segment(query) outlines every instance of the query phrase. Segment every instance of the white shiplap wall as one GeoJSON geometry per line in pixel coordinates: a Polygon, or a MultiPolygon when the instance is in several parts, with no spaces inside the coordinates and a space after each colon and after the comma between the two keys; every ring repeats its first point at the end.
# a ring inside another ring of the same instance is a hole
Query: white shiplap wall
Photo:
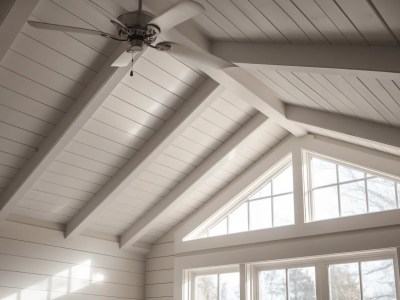
{"type": "Polygon", "coordinates": [[[145,300],[151,300],[161,299],[164,300],[173,300],[174,280],[174,230],[171,230],[160,239],[154,243],[150,251],[146,256],[145,289],[145,300]]]}
{"type": "Polygon", "coordinates": [[[143,256],[126,251],[119,251],[117,243],[103,241],[85,237],[79,237],[73,240],[64,240],[62,232],[5,221],[0,228],[0,300],[45,300],[54,299],[77,300],[125,300],[144,299],[144,271],[145,265],[143,256]]]}

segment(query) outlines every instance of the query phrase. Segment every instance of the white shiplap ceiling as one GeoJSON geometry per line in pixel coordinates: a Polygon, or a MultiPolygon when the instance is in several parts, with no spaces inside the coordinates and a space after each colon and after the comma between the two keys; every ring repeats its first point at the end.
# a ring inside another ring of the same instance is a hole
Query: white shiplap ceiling
{"type": "MultiPolygon", "coordinates": [[[[8,46],[0,63],[0,200],[4,219],[53,228],[67,228],[67,234],[82,234],[116,241],[121,237],[125,244],[144,249],[201,206],[288,135],[287,127],[275,119],[268,119],[251,106],[254,102],[231,92],[229,86],[210,91],[212,98],[207,100],[206,90],[212,81],[189,62],[156,52],[145,51],[134,64],[134,76],[130,77],[127,69],[115,75],[109,69],[107,60],[113,55],[118,43],[100,37],[35,29],[26,24],[21,11],[20,29],[8,46]],[[86,120],[77,112],[81,124],[78,128],[66,127],[72,137],[60,139],[64,144],[59,150],[46,144],[60,142],[52,137],[95,84],[103,88],[98,79],[105,71],[119,78],[86,120]],[[120,186],[125,171],[136,157],[152,157],[139,169],[133,169],[129,181],[120,186]],[[40,160],[40,172],[33,173],[35,160],[47,146],[53,158],[40,160]],[[165,127],[174,129],[170,139],[160,137],[165,127]],[[187,118],[183,128],[175,122],[182,114],[187,118]],[[103,192],[111,189],[119,192],[102,198],[103,192]],[[196,108],[192,102],[208,103],[196,108]],[[181,112],[193,105],[193,111],[181,112]],[[9,198],[13,196],[13,205],[9,206],[9,198]],[[241,133],[249,136],[239,140],[241,133]]],[[[199,47],[216,41],[241,43],[286,44],[295,48],[298,44],[356,46],[372,49],[376,46],[389,46],[399,53],[400,25],[400,3],[396,0],[379,1],[359,0],[250,0],[198,0],[205,8],[205,13],[169,32],[165,39],[176,38],[199,47]]],[[[314,68],[275,68],[271,66],[251,66],[245,63],[240,65],[278,96],[283,109],[285,103],[370,121],[369,125],[384,124],[395,130],[400,126],[400,79],[394,70],[379,69],[372,72],[361,70],[345,73],[330,68],[320,72],[314,68]]],[[[40,1],[30,0],[32,8],[29,19],[113,32],[113,26],[83,0],[44,0],[40,1]]],[[[295,124],[302,130],[332,137],[398,155],[398,148],[313,126],[309,124],[295,124]]],[[[127,10],[134,10],[137,2],[129,0],[96,0],[114,17],[127,10]]],[[[158,14],[179,1],[144,0],[145,7],[158,14]]],[[[9,40],[12,32],[1,32],[9,40]]]]}

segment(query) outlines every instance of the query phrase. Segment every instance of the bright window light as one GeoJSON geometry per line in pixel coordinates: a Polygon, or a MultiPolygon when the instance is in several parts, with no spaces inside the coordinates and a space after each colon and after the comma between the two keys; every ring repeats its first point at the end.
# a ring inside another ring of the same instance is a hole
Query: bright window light
{"type": "Polygon", "coordinates": [[[374,174],[370,171],[357,166],[353,166],[338,162],[328,158],[323,158],[313,154],[308,154],[309,187],[310,213],[310,221],[316,221],[337,218],[391,210],[399,208],[400,186],[398,181],[384,175],[374,174]]]}
{"type": "Polygon", "coordinates": [[[288,299],[291,300],[304,299],[311,300],[316,299],[316,292],[315,267],[304,267],[298,268],[272,270],[268,270],[259,272],[259,300],[284,300],[288,299]]]}
{"type": "Polygon", "coordinates": [[[340,264],[334,264],[329,266],[329,277],[330,299],[333,300],[352,299],[369,300],[375,299],[396,300],[396,289],[394,267],[392,259],[385,259],[387,260],[382,260],[359,262],[340,264]]]}
{"type": "Polygon", "coordinates": [[[209,274],[205,275],[201,275],[195,276],[194,281],[194,298],[193,300],[240,300],[240,277],[239,272],[230,272],[232,273],[209,274]]]}
{"type": "Polygon", "coordinates": [[[233,210],[222,220],[202,234],[201,237],[210,237],[249,231],[274,227],[290,225],[294,224],[293,178],[293,173],[292,166],[289,162],[258,189],[248,197],[248,199],[233,210]]]}

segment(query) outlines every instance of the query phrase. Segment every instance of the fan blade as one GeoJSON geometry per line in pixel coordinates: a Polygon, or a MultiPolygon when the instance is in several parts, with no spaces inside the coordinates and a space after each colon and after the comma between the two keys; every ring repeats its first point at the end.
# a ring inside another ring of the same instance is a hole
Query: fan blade
{"type": "Polygon", "coordinates": [[[112,24],[114,25],[118,24],[121,27],[127,32],[129,32],[129,30],[125,25],[112,15],[103,8],[90,0],[85,1],[92,7],[97,10],[97,11],[108,19],[109,19],[112,24]]]}
{"type": "Polygon", "coordinates": [[[164,32],[189,19],[203,12],[204,11],[204,7],[198,3],[194,1],[189,0],[185,0],[175,5],[165,12],[159,16],[150,21],[149,24],[153,24],[158,26],[162,32],[164,32]]]}
{"type": "Polygon", "coordinates": [[[124,51],[112,64],[111,66],[114,67],[123,67],[127,66],[131,63],[132,59],[132,53],[128,52],[129,51],[124,51]]]}
{"type": "Polygon", "coordinates": [[[36,28],[48,30],[53,30],[58,31],[69,32],[80,33],[84,34],[97,35],[110,38],[116,40],[121,41],[125,41],[125,40],[111,34],[100,31],[88,29],[69,26],[40,22],[32,21],[28,21],[28,24],[36,28]]]}
{"type": "Polygon", "coordinates": [[[172,43],[168,42],[162,42],[157,45],[170,45],[171,49],[166,51],[167,53],[181,57],[190,61],[197,67],[207,73],[210,69],[214,70],[218,70],[230,67],[235,66],[235,65],[227,61],[207,52],[198,50],[179,44],[172,43]]]}

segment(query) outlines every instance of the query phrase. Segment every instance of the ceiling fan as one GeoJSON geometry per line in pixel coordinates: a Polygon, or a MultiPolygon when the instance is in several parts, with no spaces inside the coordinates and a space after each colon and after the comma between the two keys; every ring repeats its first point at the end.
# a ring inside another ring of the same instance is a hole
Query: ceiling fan
{"type": "MultiPolygon", "coordinates": [[[[80,33],[100,36],[127,43],[127,49],[116,59],[112,65],[114,67],[124,67],[133,62],[133,55],[137,52],[142,51],[148,47],[161,51],[167,51],[173,54],[180,56],[198,64],[203,64],[207,67],[219,69],[232,64],[225,61],[204,51],[195,50],[188,47],[171,42],[162,42],[156,43],[157,38],[160,34],[197,15],[204,11],[203,6],[192,0],[185,0],[176,4],[159,16],[155,16],[149,12],[142,9],[142,0],[138,0],[138,9],[135,11],[127,12],[115,18],[101,7],[89,0],[86,2],[110,20],[110,22],[116,27],[117,35],[101,31],[62,25],[33,21],[27,21],[32,26],[41,29],[80,33]]],[[[131,71],[131,77],[134,72],[131,71]]]]}

